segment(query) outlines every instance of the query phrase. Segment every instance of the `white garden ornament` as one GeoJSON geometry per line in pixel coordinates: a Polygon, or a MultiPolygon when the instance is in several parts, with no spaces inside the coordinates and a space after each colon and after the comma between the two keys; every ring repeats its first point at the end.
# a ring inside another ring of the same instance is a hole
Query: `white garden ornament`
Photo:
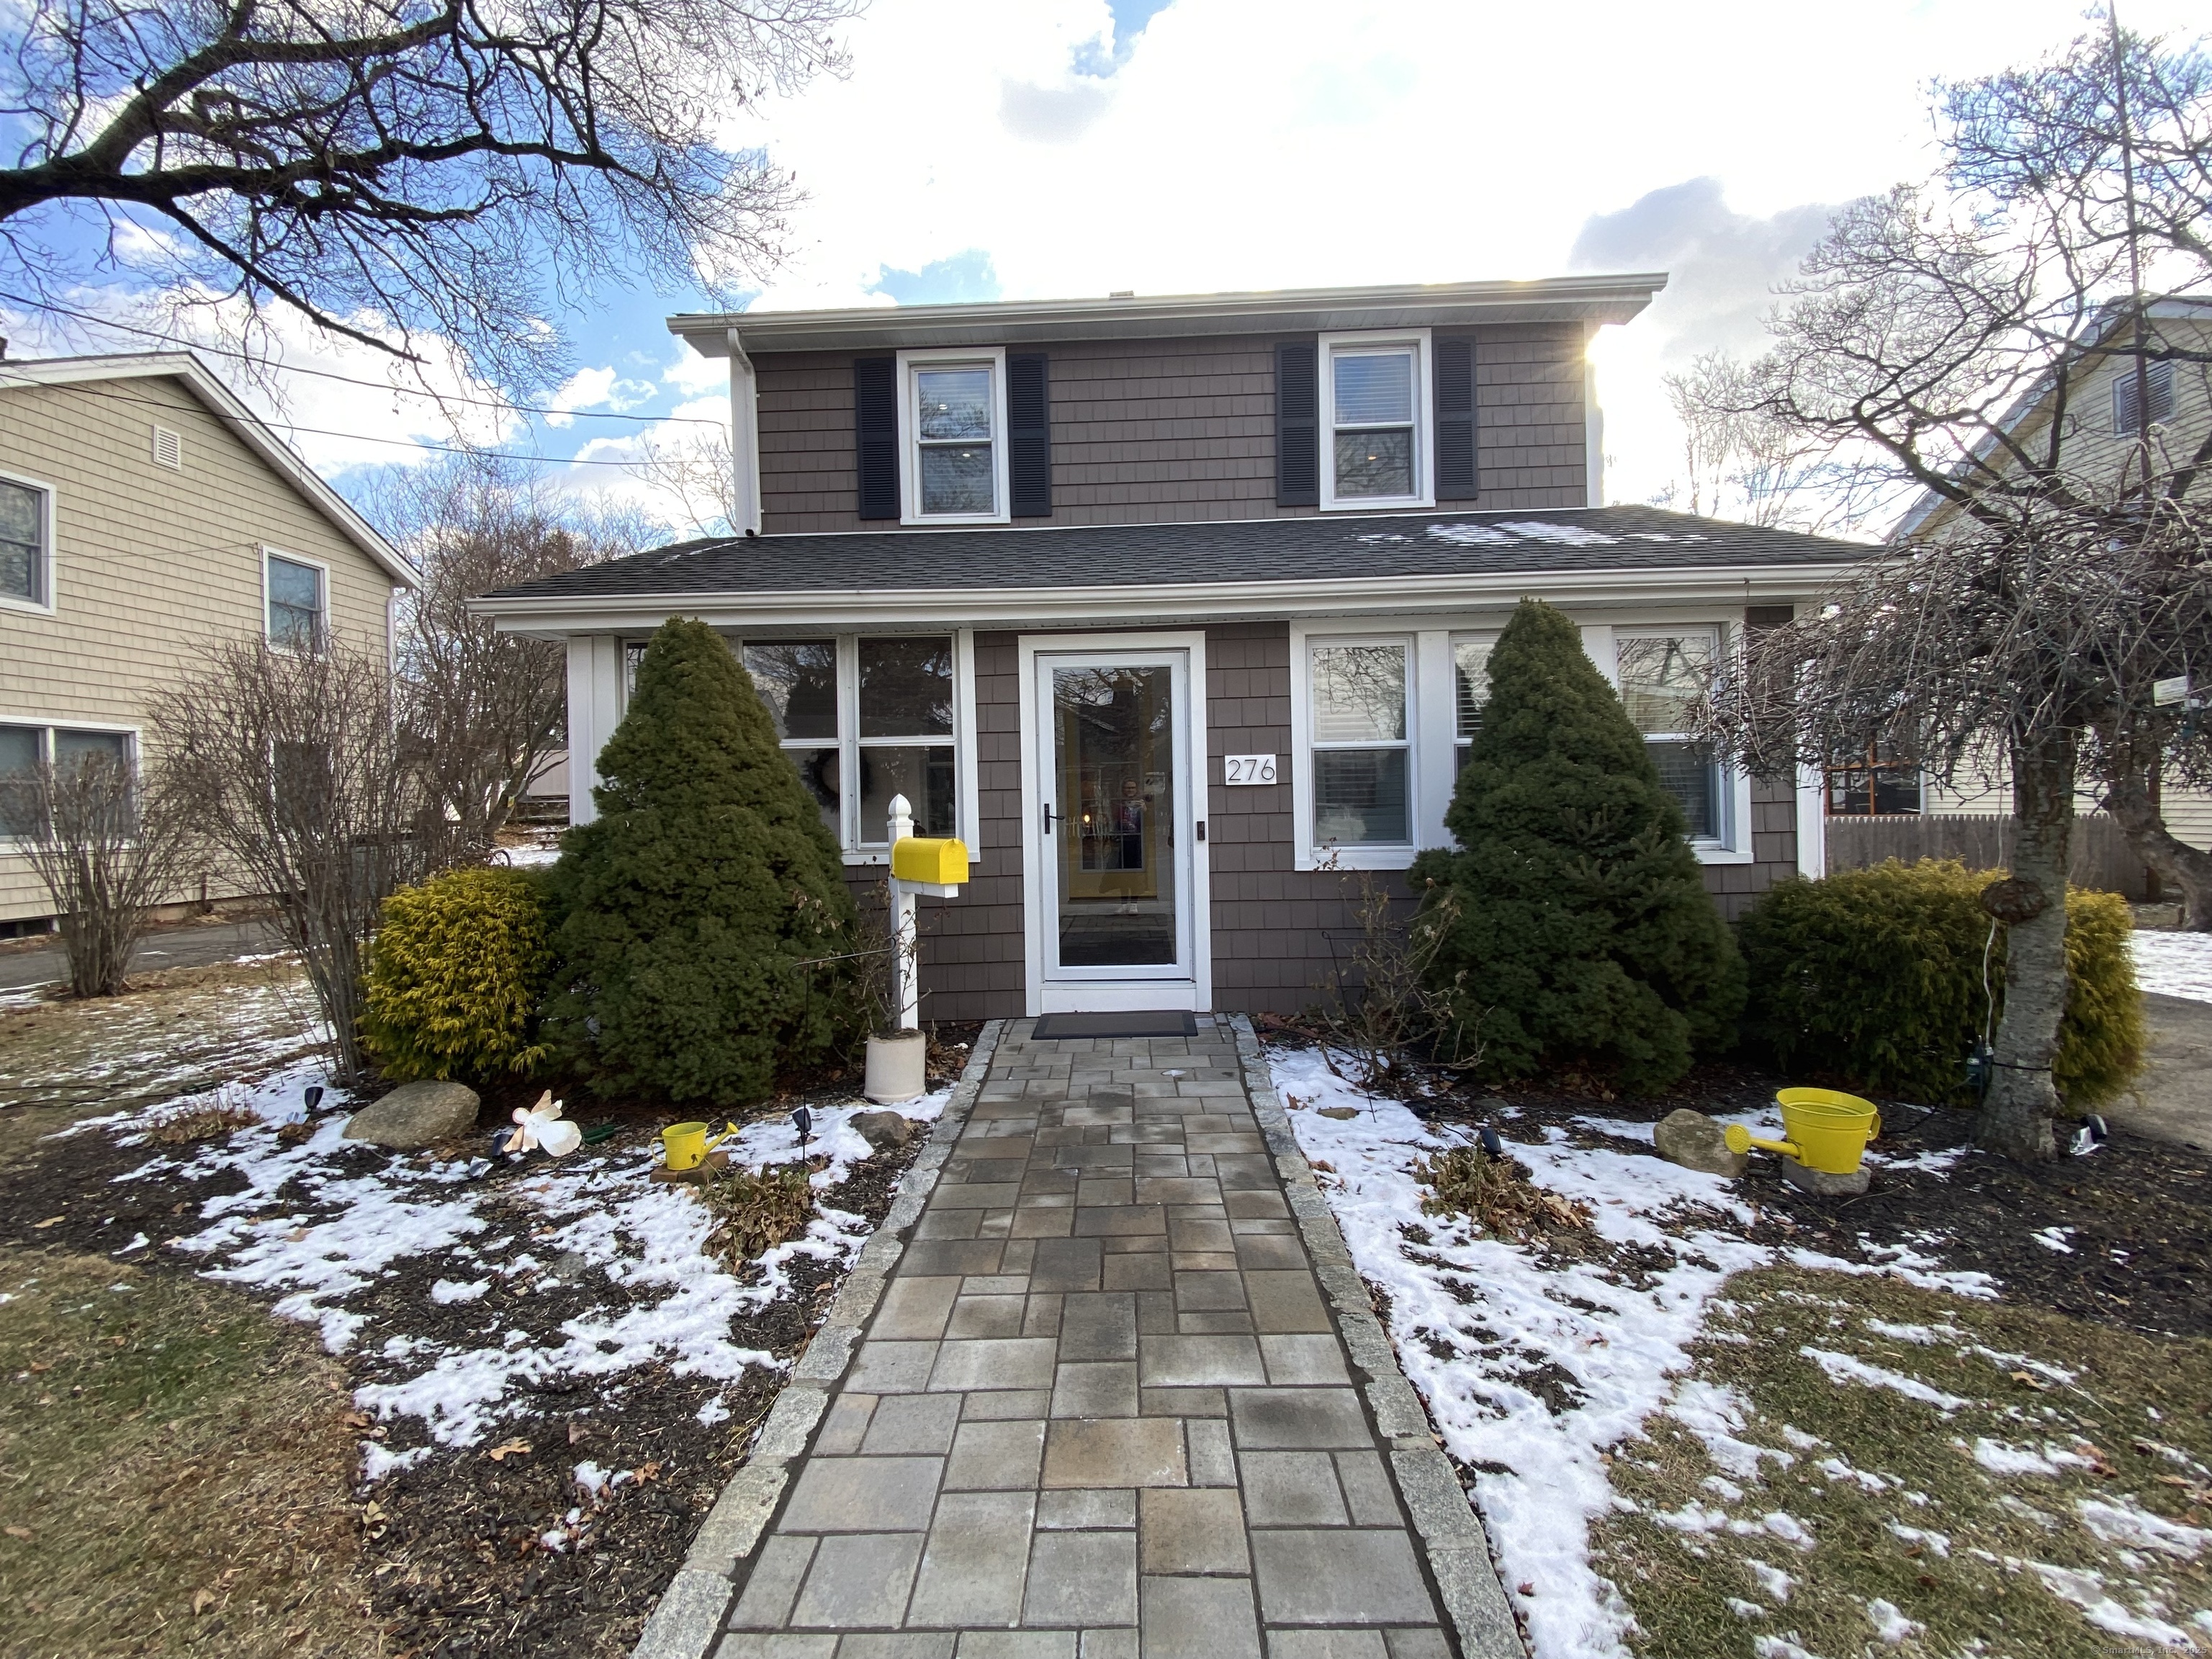
{"type": "Polygon", "coordinates": [[[562,1102],[554,1100],[549,1089],[532,1109],[517,1108],[512,1115],[517,1127],[507,1135],[500,1149],[511,1157],[518,1157],[533,1149],[544,1150],[550,1157],[559,1158],[574,1152],[580,1143],[581,1132],[578,1126],[562,1118],[562,1102]]]}

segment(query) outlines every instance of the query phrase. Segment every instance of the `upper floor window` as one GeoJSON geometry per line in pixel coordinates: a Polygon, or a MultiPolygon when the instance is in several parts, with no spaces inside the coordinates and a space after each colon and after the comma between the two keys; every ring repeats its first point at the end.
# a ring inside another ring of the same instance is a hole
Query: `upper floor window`
{"type": "Polygon", "coordinates": [[[847,636],[744,643],[742,659],[827,827],[848,854],[888,844],[890,802],[896,795],[907,797],[919,836],[952,836],[960,834],[954,641],[950,635],[847,636]]]}
{"type": "Polygon", "coordinates": [[[48,489],[23,481],[0,478],[0,600],[43,608],[51,608],[52,493],[48,489]]]}
{"type": "Polygon", "coordinates": [[[2112,426],[2115,435],[2135,435],[2143,428],[2138,409],[2141,394],[2147,384],[2150,422],[2154,424],[2170,422],[2173,416],[2172,364],[2170,361],[2154,362],[2143,367],[2140,382],[2136,362],[2123,361],[2112,385],[2112,426]]]}
{"type": "Polygon", "coordinates": [[[1321,442],[1323,507],[1413,507],[1433,504],[1427,392],[1429,340],[1425,331],[1407,336],[1357,334],[1320,337],[1320,406],[1327,429],[1321,442]]]}
{"type": "Polygon", "coordinates": [[[908,522],[974,523],[1006,521],[1009,518],[1004,352],[902,352],[902,465],[905,520],[908,522]]]}
{"type": "Polygon", "coordinates": [[[1725,803],[1721,769],[1709,745],[1692,736],[1689,714],[1717,656],[1718,639],[1711,629],[1622,630],[1616,635],[1620,695],[1658,771],[1661,782],[1682,806],[1691,841],[1716,843],[1726,840],[1725,803]]]}
{"type": "Polygon", "coordinates": [[[291,649],[311,652],[319,650],[327,632],[327,588],[325,571],[318,565],[271,553],[265,555],[266,626],[269,641],[291,649]]]}

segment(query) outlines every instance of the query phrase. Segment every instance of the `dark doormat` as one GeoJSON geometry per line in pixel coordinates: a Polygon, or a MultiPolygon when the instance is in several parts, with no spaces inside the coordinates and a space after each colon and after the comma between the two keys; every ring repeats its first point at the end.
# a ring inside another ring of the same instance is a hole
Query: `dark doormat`
{"type": "Polygon", "coordinates": [[[1034,1040],[1085,1038],[1167,1037],[1194,1036],[1197,1027],[1193,1014],[1185,1011],[1160,1012],[1054,1013],[1039,1018],[1031,1035],[1034,1040]]]}

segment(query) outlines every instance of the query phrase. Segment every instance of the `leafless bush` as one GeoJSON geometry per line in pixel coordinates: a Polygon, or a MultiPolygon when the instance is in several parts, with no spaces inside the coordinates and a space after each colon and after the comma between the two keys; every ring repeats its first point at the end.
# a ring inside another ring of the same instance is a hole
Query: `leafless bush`
{"type": "Polygon", "coordinates": [[[55,910],[70,964],[72,994],[79,997],[108,996],[124,992],[131,956],[150,922],[152,909],[173,892],[186,850],[182,818],[160,787],[148,787],[128,754],[95,750],[40,760],[31,771],[0,776],[0,819],[43,882],[55,910]]]}
{"type": "Polygon", "coordinates": [[[496,633],[490,620],[467,609],[470,599],[632,551],[657,538],[659,527],[635,516],[584,514],[545,497],[531,480],[505,471],[497,460],[474,460],[413,473],[385,487],[372,507],[380,524],[414,557],[422,583],[403,606],[398,668],[403,684],[403,717],[428,784],[465,847],[488,849],[532,777],[565,742],[566,659],[561,643],[496,633]]]}
{"type": "Polygon", "coordinates": [[[178,1146],[193,1144],[226,1134],[236,1129],[258,1126],[262,1121],[258,1115],[247,1106],[224,1099],[212,1103],[178,1108],[149,1121],[144,1132],[146,1139],[161,1146],[178,1146]]]}
{"type": "Polygon", "coordinates": [[[1425,1053],[1448,1066],[1472,1066],[1480,1055],[1480,1018],[1473,1030],[1460,1013],[1464,969],[1445,988],[1430,982],[1435,956],[1456,914],[1457,897],[1447,892],[1418,915],[1372,871],[1346,874],[1344,884],[1352,927],[1326,931],[1331,957],[1328,1003],[1323,1012],[1325,1043],[1356,1056],[1364,1071],[1362,1087],[1376,1088],[1406,1080],[1417,1055],[1425,1053]]]}
{"type": "Polygon", "coordinates": [[[1465,1215],[1479,1228],[1501,1238],[1522,1242],[1541,1231],[1581,1231],[1590,1226],[1591,1212],[1589,1206],[1534,1186],[1525,1166],[1509,1155],[1489,1153],[1478,1145],[1454,1146],[1414,1165],[1415,1181],[1429,1190],[1419,1201],[1423,1213],[1434,1216],[1465,1215]]]}
{"type": "Polygon", "coordinates": [[[455,861],[464,843],[415,763],[384,659],[334,641],[318,652],[292,652],[254,639],[211,647],[196,672],[153,702],[149,720],[167,760],[165,793],[181,815],[276,904],[289,943],[301,953],[322,1013],[331,1024],[341,1081],[358,1076],[365,1066],[357,1031],[366,945],[384,899],[399,887],[455,861]]]}

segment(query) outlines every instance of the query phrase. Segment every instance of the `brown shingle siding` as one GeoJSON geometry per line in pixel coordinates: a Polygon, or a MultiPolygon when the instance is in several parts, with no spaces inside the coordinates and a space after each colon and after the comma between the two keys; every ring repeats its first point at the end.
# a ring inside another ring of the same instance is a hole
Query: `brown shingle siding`
{"type": "MultiPolygon", "coordinates": [[[[1173,342],[1091,342],[1043,347],[1050,358],[1054,523],[1069,525],[1307,516],[1316,509],[1275,507],[1273,340],[1255,336],[1173,342]]],[[[1584,504],[1583,336],[1579,324],[1512,325],[1475,331],[1482,495],[1476,507],[1509,511],[1584,504]]],[[[816,353],[757,356],[764,531],[772,534],[897,528],[856,518],[850,356],[816,353]]]]}

